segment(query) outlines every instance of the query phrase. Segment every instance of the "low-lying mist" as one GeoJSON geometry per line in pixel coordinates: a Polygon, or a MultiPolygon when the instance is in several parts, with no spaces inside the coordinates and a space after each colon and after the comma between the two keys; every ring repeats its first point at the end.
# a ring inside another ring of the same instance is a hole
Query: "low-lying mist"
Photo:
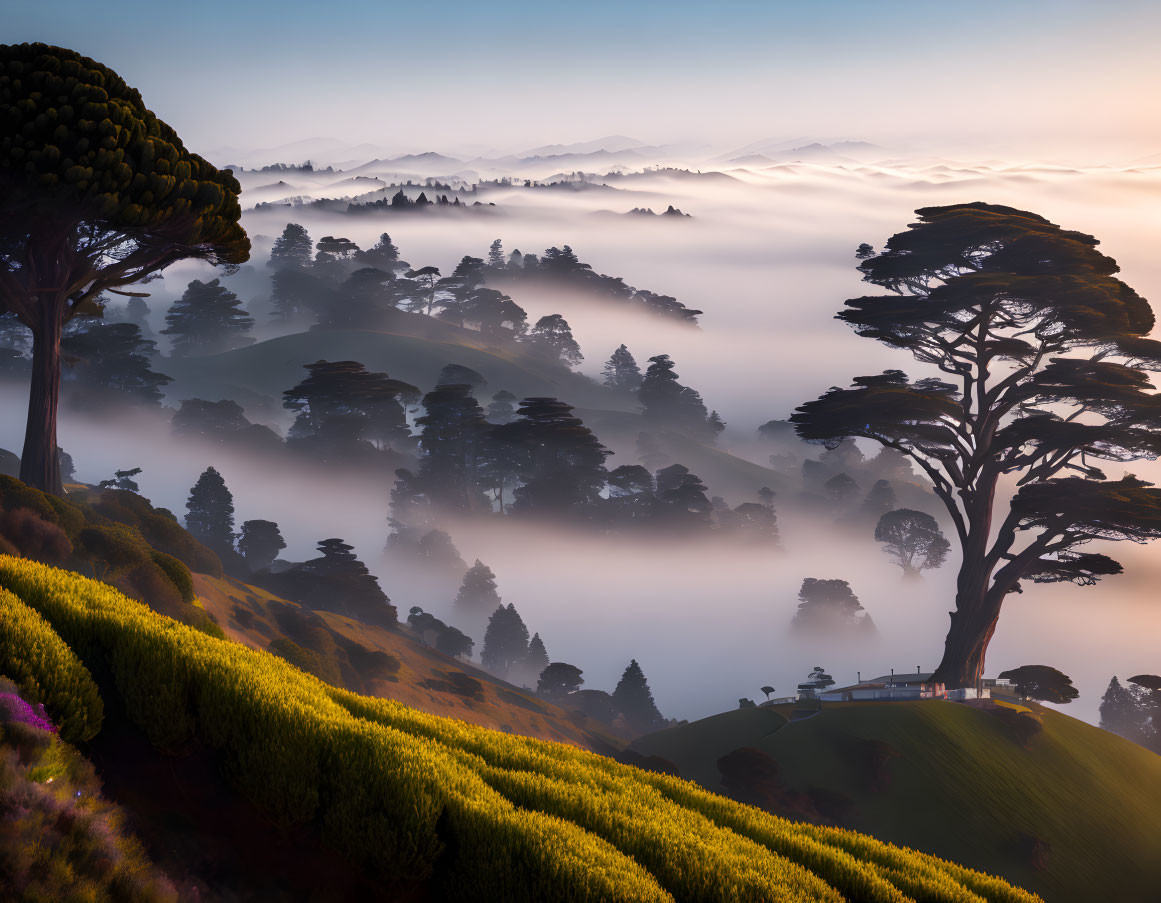
{"type": "MultiPolygon", "coordinates": [[[[764,465],[767,452],[754,443],[756,427],[856,375],[894,368],[929,376],[907,356],[858,337],[833,318],[846,298],[878,291],[860,282],[853,250],[862,241],[877,247],[912,220],[916,207],[979,200],[1031,209],[1064,226],[1096,234],[1134,289],[1161,306],[1161,180],[1157,171],[969,167],[957,173],[900,163],[894,166],[798,166],[734,172],[735,178],[666,178],[616,182],[617,191],[495,192],[496,209],[435,215],[321,213],[309,206],[247,211],[244,224],[263,250],[290,220],[306,226],[313,239],[342,234],[366,248],[386,231],[412,266],[437,265],[448,275],[462,255],[484,256],[493,238],[528,254],[567,244],[592,268],[704,311],[696,330],[564,293],[518,286],[510,292],[531,318],[557,312],[567,317],[586,357],[579,370],[595,377],[612,350],[624,342],[640,363],[660,352],[672,355],[683,383],[696,388],[729,425],[717,445],[764,465]],[[691,219],[609,215],[645,205],[661,211],[670,203],[693,215],[691,219]]],[[[782,549],[731,547],[720,540],[639,540],[493,521],[447,525],[464,560],[481,559],[495,571],[504,602],[514,602],[531,631],[540,633],[552,659],[583,668],[586,687],[611,690],[631,657],[640,661],[664,715],[693,719],[735,706],[739,697],[760,698],[763,684],[789,695],[813,665],[824,665],[841,684],[891,671],[931,670],[939,659],[954,592],[955,557],[920,581],[906,582],[869,535],[853,537],[778,501],[782,549]],[[877,639],[811,641],[787,630],[804,577],[847,579],[879,629],[877,639]]],[[[234,496],[238,519],[275,519],[289,544],[284,557],[302,561],[325,537],[344,537],[376,574],[404,617],[413,603],[450,619],[452,591],[437,599],[410,573],[383,563],[390,482],[294,465],[276,465],[170,437],[166,415],[94,418],[63,410],[60,443],[75,457],[79,479],[95,483],[119,469],[140,466],[142,494],[182,515],[189,488],[208,464],[219,468],[234,496]]],[[[1157,548],[1120,545],[1105,550],[1126,564],[1126,574],[1088,588],[1029,585],[1008,600],[988,657],[988,674],[1027,663],[1051,664],[1071,675],[1082,696],[1068,711],[1093,721],[1108,678],[1161,670],[1161,608],[1154,603],[1161,572],[1157,548]]],[[[219,275],[197,265],[172,268],[153,288],[152,325],[162,327],[165,306],[191,279],[219,275]]],[[[26,397],[15,390],[0,394],[0,446],[20,451],[26,397]]],[[[231,279],[244,303],[265,304],[265,251],[258,252],[250,268],[231,279]]],[[[1128,470],[1161,477],[1161,467],[1145,462],[1128,470]]],[[[258,338],[278,333],[265,319],[258,338]]],[[[619,453],[609,466],[633,462],[619,453]]],[[[178,385],[168,403],[182,400],[178,385]]]]}

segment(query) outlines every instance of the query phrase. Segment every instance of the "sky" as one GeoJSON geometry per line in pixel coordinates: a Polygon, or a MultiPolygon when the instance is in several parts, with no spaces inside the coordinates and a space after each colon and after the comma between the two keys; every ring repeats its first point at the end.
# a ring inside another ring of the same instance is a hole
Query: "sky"
{"type": "Polygon", "coordinates": [[[142,91],[147,103],[197,150],[267,147],[322,136],[411,150],[476,148],[510,150],[552,141],[572,142],[620,132],[647,142],[737,143],[773,136],[822,135],[878,141],[965,141],[996,144],[1097,145],[1128,154],[1151,152],[1161,91],[1155,44],[1161,29],[1161,4],[1136,0],[1095,3],[1072,0],[980,0],[971,4],[829,0],[808,3],[773,0],[590,2],[569,5],[510,0],[485,4],[439,0],[405,4],[367,0],[326,4],[262,0],[159,4],[142,0],[44,0],[0,5],[0,40],[39,41],[70,47],[109,65],[142,91]]]}

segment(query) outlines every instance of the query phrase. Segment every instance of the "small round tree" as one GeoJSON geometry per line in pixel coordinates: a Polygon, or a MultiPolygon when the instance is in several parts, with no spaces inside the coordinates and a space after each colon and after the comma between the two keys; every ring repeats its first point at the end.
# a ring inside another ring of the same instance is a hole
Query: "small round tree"
{"type": "Polygon", "coordinates": [[[569,695],[578,691],[583,682],[582,670],[570,664],[561,662],[555,662],[549,664],[541,673],[536,689],[536,694],[555,701],[561,701],[569,695]]]}
{"type": "Polygon", "coordinates": [[[910,509],[897,509],[883,514],[876,526],[874,534],[875,540],[884,545],[884,550],[902,568],[905,578],[918,578],[924,569],[933,569],[942,566],[950,549],[950,544],[941,531],[937,522],[930,514],[910,509]]]}
{"type": "Polygon", "coordinates": [[[1071,679],[1056,668],[1044,665],[1026,665],[1005,671],[998,676],[1002,679],[1009,679],[1013,684],[1018,694],[1022,697],[1059,704],[1066,704],[1079,697],[1078,691],[1073,687],[1071,679]]]}
{"type": "Polygon", "coordinates": [[[100,312],[100,295],[149,278],[176,261],[193,258],[231,265],[247,261],[251,244],[240,224],[239,185],[234,176],[186,150],[177,133],[147,109],[139,93],[110,69],[71,50],[37,43],[0,46],[0,121],[4,121],[0,152],[0,312],[13,312],[33,335],[33,365],[21,478],[37,488],[60,495],[62,486],[56,448],[62,328],[73,316],[100,312]]]}

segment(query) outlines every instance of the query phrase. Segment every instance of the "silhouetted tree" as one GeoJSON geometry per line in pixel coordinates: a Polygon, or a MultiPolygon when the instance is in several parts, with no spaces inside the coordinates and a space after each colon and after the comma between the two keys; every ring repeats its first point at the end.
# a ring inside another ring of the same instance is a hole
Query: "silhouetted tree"
{"type": "Polygon", "coordinates": [[[583,683],[582,670],[570,664],[561,662],[552,662],[540,674],[536,690],[537,695],[558,702],[564,701],[569,695],[578,691],[583,683]]]}
{"type": "Polygon", "coordinates": [[[496,239],[490,244],[487,260],[488,266],[495,269],[502,269],[505,265],[505,259],[502,247],[502,240],[496,239]]]}
{"type": "Polygon", "coordinates": [[[524,332],[527,316],[526,312],[507,295],[497,290],[482,287],[471,290],[469,294],[453,308],[446,308],[455,312],[455,321],[463,325],[471,325],[490,338],[504,340],[511,339],[524,332]]]}
{"type": "Polygon", "coordinates": [[[643,405],[646,420],[674,428],[685,430],[696,436],[712,437],[713,433],[708,421],[708,413],[699,393],[679,383],[674,364],[668,355],[652,356],[637,395],[643,405]]]}
{"type": "Polygon", "coordinates": [[[875,256],[875,252],[873,246],[868,243],[860,243],[856,249],[855,255],[858,260],[865,260],[875,256]]]}
{"type": "Polygon", "coordinates": [[[365,622],[391,628],[397,625],[397,611],[379,585],[378,581],[354,553],[352,546],[337,537],[319,541],[318,546],[321,556],[303,563],[276,575],[275,585],[283,595],[319,610],[334,611],[365,622]]]}
{"type": "Polygon", "coordinates": [[[223,286],[218,278],[207,282],[192,280],[180,299],[172,304],[166,316],[167,327],[160,332],[172,337],[173,355],[178,356],[196,354],[213,354],[250,344],[254,341],[248,334],[255,322],[243,309],[236,294],[223,286]]]}
{"type": "Polygon", "coordinates": [[[575,341],[568,323],[561,314],[552,314],[541,317],[528,333],[527,341],[530,346],[552,360],[557,360],[571,367],[580,363],[583,359],[579,344],[575,341]]]}
{"type": "Polygon", "coordinates": [[[675,464],[657,471],[655,483],[657,496],[664,506],[664,516],[669,523],[675,526],[690,528],[708,527],[712,505],[706,494],[707,488],[699,478],[682,465],[675,464]]]}
{"type": "Polygon", "coordinates": [[[795,630],[829,635],[846,633],[854,630],[861,633],[872,634],[876,632],[873,622],[845,580],[805,578],[798,594],[799,604],[791,625],[795,630]]]}
{"type": "Polygon", "coordinates": [[[65,331],[59,347],[69,364],[63,375],[70,403],[77,406],[98,407],[116,404],[160,405],[162,398],[161,388],[172,381],[170,377],[152,370],[152,356],[156,347],[154,342],[142,338],[138,327],[130,323],[86,324],[81,327],[76,319],[65,331]]]}
{"type": "Polygon", "coordinates": [[[363,441],[398,450],[410,448],[412,441],[403,404],[418,399],[418,389],[381,373],[368,372],[362,364],[354,361],[320,362],[304,365],[309,375],[301,382],[283,393],[283,406],[298,415],[288,434],[289,441],[307,441],[325,453],[340,452],[363,441]]]}
{"type": "Polygon", "coordinates": [[[473,511],[484,511],[490,508],[481,490],[481,476],[479,470],[489,426],[484,419],[482,410],[467,385],[442,385],[423,397],[425,415],[415,421],[422,431],[418,440],[422,454],[417,475],[417,486],[436,507],[473,511]]]}
{"type": "Polygon", "coordinates": [[[472,639],[454,626],[447,626],[436,638],[435,648],[440,652],[446,655],[457,658],[470,659],[474,643],[472,639]]]}
{"type": "Polygon", "coordinates": [[[636,393],[640,388],[642,380],[642,374],[633,356],[623,343],[612,354],[604,366],[602,371],[604,385],[617,391],[628,393],[636,393]]]}
{"type": "Polygon", "coordinates": [[[327,299],[332,289],[328,283],[314,274],[300,267],[287,265],[276,269],[271,278],[271,298],[274,318],[285,324],[293,324],[312,313],[317,317],[319,299],[327,299]]]}
{"type": "Polygon", "coordinates": [[[622,465],[609,472],[607,479],[609,493],[606,506],[610,510],[613,520],[620,526],[647,523],[657,517],[663,503],[657,498],[655,481],[651,473],[642,465],[622,465]]]}
{"type": "Polygon", "coordinates": [[[900,370],[856,379],[851,389],[835,389],[799,408],[792,419],[804,440],[830,443],[853,437],[868,438],[907,454],[931,480],[953,523],[962,552],[954,614],[935,678],[952,687],[977,685],[1004,600],[1022,581],[1093,583],[1102,576],[1121,572],[1121,566],[1103,554],[1075,551],[1092,540],[1143,540],[1161,535],[1161,491],[1132,476],[1107,481],[1094,461],[1127,462],[1161,452],[1161,418],[1144,371],[1161,369],[1161,344],[1147,338],[1155,320],[1147,302],[1116,277],[1117,263],[1097,251],[1094,237],[1062,229],[1040,216],[1004,206],[974,203],[920,209],[918,222],[890,239],[884,252],[859,264],[865,279],[892,294],[852,299],[840,317],[862,335],[906,351],[956,380],[956,385],[930,377],[912,382],[900,370]],[[1020,486],[998,521],[994,521],[1000,479],[1006,475],[1020,486]]]}
{"type": "Polygon", "coordinates": [[[192,536],[224,559],[231,559],[234,555],[234,509],[232,496],[219,472],[214,467],[208,467],[200,476],[190,491],[186,506],[186,528],[192,536]]]}
{"type": "Polygon", "coordinates": [[[233,444],[268,453],[281,446],[282,438],[268,427],[251,423],[246,417],[242,407],[232,400],[213,402],[200,399],[185,399],[171,421],[171,428],[175,436],[225,444],[233,444]]]}
{"type": "Polygon", "coordinates": [[[395,275],[384,269],[368,266],[363,266],[351,272],[335,290],[320,292],[312,301],[311,306],[315,312],[317,327],[325,329],[361,329],[381,327],[398,303],[395,275]]]}
{"type": "Polygon", "coordinates": [[[286,548],[286,543],[281,534],[277,523],[265,520],[246,520],[242,525],[238,543],[238,551],[243,555],[250,570],[256,572],[269,568],[273,563],[282,549],[286,548]]]}
{"type": "Polygon", "coordinates": [[[661,727],[666,722],[656,705],[644,674],[637,661],[633,659],[625,669],[612,695],[613,701],[626,720],[637,733],[644,733],[661,727]]]}
{"type": "Polygon", "coordinates": [[[288,223],[279,237],[274,242],[267,265],[273,268],[279,268],[288,266],[307,267],[311,262],[313,243],[306,229],[301,225],[294,223],[288,223]]]}
{"type": "Polygon", "coordinates": [[[436,303],[436,286],[440,276],[440,269],[431,265],[407,271],[405,275],[407,279],[414,281],[421,291],[407,303],[407,309],[413,312],[422,312],[430,316],[436,303]]]}
{"type": "Polygon", "coordinates": [[[1066,704],[1079,697],[1079,693],[1073,686],[1070,678],[1055,668],[1043,665],[1025,665],[999,673],[999,677],[1012,682],[1018,694],[1024,697],[1059,704],[1066,704]]]}
{"type": "Polygon", "coordinates": [[[494,575],[490,568],[477,559],[465,574],[460,588],[454,601],[454,606],[457,614],[474,620],[494,611],[501,603],[494,575]]]}
{"type": "Polygon", "coordinates": [[[751,502],[739,504],[732,512],[732,529],[735,534],[744,539],[767,545],[776,545],[779,540],[779,532],[777,524],[777,518],[772,506],[751,502]]]}
{"type": "Polygon", "coordinates": [[[472,292],[483,285],[485,278],[484,261],[479,258],[464,256],[450,275],[439,280],[436,284],[436,290],[445,297],[441,299],[440,305],[443,309],[440,314],[441,318],[458,323],[463,324],[463,306],[472,292]]]}
{"type": "Polygon", "coordinates": [[[518,420],[495,428],[496,439],[514,449],[514,461],[522,484],[515,491],[512,511],[549,514],[589,510],[598,503],[606,478],[604,459],[610,454],[581,420],[572,415],[573,407],[553,398],[535,397],[524,399],[520,404],[518,420]]]}
{"type": "Polygon", "coordinates": [[[376,245],[365,251],[359,252],[356,257],[357,261],[367,267],[375,268],[390,274],[393,276],[400,272],[409,270],[409,263],[400,259],[398,248],[394,244],[387,233],[382,233],[376,245]]]}
{"type": "Polygon", "coordinates": [[[1141,745],[1147,745],[1151,724],[1137,696],[1129,687],[1123,686],[1115,675],[1111,680],[1100,704],[1100,727],[1141,745]]]}
{"type": "Polygon", "coordinates": [[[332,269],[356,261],[361,253],[359,246],[352,241],[344,237],[325,236],[316,243],[315,265],[324,269],[332,269]]]}
{"type": "Polygon", "coordinates": [[[527,658],[529,642],[528,631],[514,605],[510,603],[506,606],[500,605],[490,617],[484,638],[481,660],[484,667],[501,676],[505,675],[516,665],[527,658]]]}
{"type": "Polygon", "coordinates": [[[239,185],[232,172],[219,170],[186,150],[177,134],[146,108],[140,94],[110,69],[72,51],[39,43],[0,44],[0,65],[9,76],[4,91],[4,136],[0,144],[0,313],[13,312],[33,333],[30,395],[20,479],[34,487],[60,496],[62,487],[57,454],[56,427],[60,385],[61,329],[73,316],[99,313],[101,294],[138,282],[185,258],[234,265],[249,259],[249,241],[240,224],[239,185]]]}
{"type": "Polygon", "coordinates": [[[844,472],[836,475],[826,481],[823,488],[830,499],[841,505],[848,505],[853,503],[859,492],[860,488],[856,481],[844,472]]]}
{"type": "Polygon", "coordinates": [[[142,468],[138,467],[136,468],[115,471],[115,475],[113,479],[103,480],[98,485],[98,489],[114,489],[127,491],[135,493],[140,493],[140,487],[134,478],[142,472],[142,468]]]}
{"type": "Polygon", "coordinates": [[[941,567],[950,549],[950,544],[943,534],[935,518],[926,513],[910,509],[897,509],[882,515],[875,528],[875,540],[884,544],[884,550],[903,570],[905,577],[919,577],[921,570],[941,567]]]}
{"type": "Polygon", "coordinates": [[[543,642],[538,633],[535,633],[529,642],[527,654],[522,664],[523,670],[530,684],[535,685],[538,681],[540,676],[548,665],[550,660],[543,642]]]}

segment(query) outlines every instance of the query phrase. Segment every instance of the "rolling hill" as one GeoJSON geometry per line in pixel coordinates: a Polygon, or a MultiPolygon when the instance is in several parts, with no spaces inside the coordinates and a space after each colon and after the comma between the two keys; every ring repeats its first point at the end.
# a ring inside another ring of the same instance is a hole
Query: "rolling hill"
{"type": "MultiPolygon", "coordinates": [[[[67,662],[71,684],[96,685],[110,710],[119,710],[159,750],[206,763],[200,782],[183,784],[188,807],[199,808],[217,773],[227,775],[229,787],[269,819],[264,834],[309,829],[319,845],[343,855],[354,871],[376,878],[378,896],[455,900],[796,901],[1035,901],[1036,897],[989,876],[847,831],[796,823],[735,803],[674,777],[646,772],[570,746],[507,735],[330,686],[276,657],[182,625],[96,581],[13,556],[0,556],[0,581],[13,607],[53,657],[24,662],[20,638],[0,646],[0,673],[17,663],[49,700],[61,697],[58,662],[67,662]]],[[[331,876],[320,870],[310,885],[299,885],[299,899],[330,899],[331,876]]],[[[169,825],[176,838],[185,833],[181,821],[169,825]]],[[[99,713],[89,710],[99,735],[99,713]]]]}
{"type": "Polygon", "coordinates": [[[944,701],[825,704],[819,715],[792,721],[790,707],[740,709],[637,739],[630,749],[674,762],[682,775],[710,789],[750,798],[772,811],[845,827],[984,869],[1042,893],[1049,901],[1156,901],[1161,883],[1161,757],[1112,734],[1045,707],[983,709],[944,701]],[[718,761],[736,750],[753,750],[726,762],[725,787],[718,761]]]}

